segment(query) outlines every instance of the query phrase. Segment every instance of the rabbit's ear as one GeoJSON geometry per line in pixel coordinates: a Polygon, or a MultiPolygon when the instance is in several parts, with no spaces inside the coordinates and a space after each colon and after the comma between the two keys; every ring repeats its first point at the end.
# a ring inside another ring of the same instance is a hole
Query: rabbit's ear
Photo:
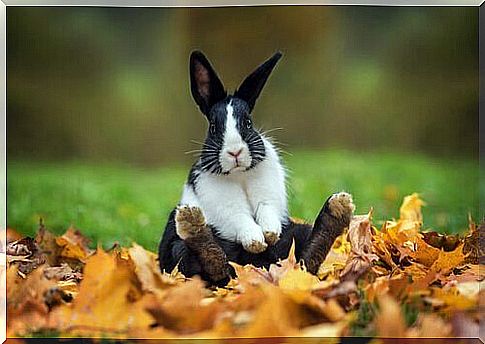
{"type": "Polygon", "coordinates": [[[227,96],[226,92],[222,83],[207,59],[201,51],[193,51],[190,57],[190,71],[191,91],[194,99],[203,113],[207,115],[213,105],[227,96]]]}
{"type": "Polygon", "coordinates": [[[239,88],[235,93],[235,96],[247,102],[251,112],[256,101],[262,90],[271,72],[280,58],[282,57],[282,52],[277,52],[270,58],[262,64],[245,79],[239,88]]]}

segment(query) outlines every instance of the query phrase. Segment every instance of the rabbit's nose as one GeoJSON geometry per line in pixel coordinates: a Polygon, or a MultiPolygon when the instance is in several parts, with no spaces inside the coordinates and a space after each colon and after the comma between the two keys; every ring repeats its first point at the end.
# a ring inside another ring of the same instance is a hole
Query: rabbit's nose
{"type": "Polygon", "coordinates": [[[237,151],[228,151],[228,154],[233,157],[237,158],[241,153],[242,152],[242,148],[237,151]]]}

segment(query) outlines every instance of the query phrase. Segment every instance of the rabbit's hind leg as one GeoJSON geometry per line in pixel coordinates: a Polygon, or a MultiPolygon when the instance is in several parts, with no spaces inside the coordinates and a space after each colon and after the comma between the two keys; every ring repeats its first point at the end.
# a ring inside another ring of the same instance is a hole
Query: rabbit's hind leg
{"type": "Polygon", "coordinates": [[[323,262],[337,237],[342,234],[344,229],[348,226],[353,215],[355,208],[350,194],[345,192],[340,192],[334,194],[328,198],[321,210],[315,222],[310,236],[302,253],[302,258],[307,269],[311,273],[316,274],[322,262],[323,262]]]}
{"type": "Polygon", "coordinates": [[[201,209],[197,207],[183,206],[179,206],[176,210],[175,218],[176,230],[179,237],[183,239],[185,244],[197,257],[202,267],[202,277],[212,284],[221,285],[225,285],[229,281],[233,271],[232,267],[228,264],[228,260],[226,254],[214,238],[210,227],[206,224],[204,216],[201,209]]]}

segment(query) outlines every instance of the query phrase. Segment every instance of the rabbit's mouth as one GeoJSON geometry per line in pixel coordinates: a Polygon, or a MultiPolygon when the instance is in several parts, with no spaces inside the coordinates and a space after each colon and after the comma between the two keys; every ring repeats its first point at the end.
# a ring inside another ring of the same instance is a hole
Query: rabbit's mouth
{"type": "Polygon", "coordinates": [[[230,174],[236,172],[243,172],[248,170],[249,168],[249,166],[245,166],[240,163],[241,162],[236,162],[235,165],[227,170],[227,174],[230,174]]]}
{"type": "Polygon", "coordinates": [[[228,159],[221,164],[223,166],[223,170],[226,174],[230,174],[236,172],[243,172],[247,170],[248,170],[251,164],[250,158],[248,159],[246,155],[245,157],[228,159]]]}
{"type": "Polygon", "coordinates": [[[229,173],[238,172],[243,172],[247,170],[247,167],[243,167],[243,166],[238,165],[234,167],[228,171],[229,173]]]}

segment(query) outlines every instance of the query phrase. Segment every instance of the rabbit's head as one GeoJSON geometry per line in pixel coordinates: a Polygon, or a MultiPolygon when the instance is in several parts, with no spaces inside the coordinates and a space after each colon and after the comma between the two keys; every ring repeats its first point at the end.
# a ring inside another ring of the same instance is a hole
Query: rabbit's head
{"type": "Polygon", "coordinates": [[[261,135],[253,126],[251,114],[257,99],[271,72],[282,55],[279,51],[261,65],[244,80],[234,95],[228,95],[216,73],[205,56],[200,51],[194,51],[190,57],[190,68],[191,90],[194,99],[202,112],[206,117],[209,123],[208,133],[201,153],[201,170],[216,174],[230,174],[236,172],[243,172],[252,168],[265,159],[266,154],[265,147],[261,135]]]}

